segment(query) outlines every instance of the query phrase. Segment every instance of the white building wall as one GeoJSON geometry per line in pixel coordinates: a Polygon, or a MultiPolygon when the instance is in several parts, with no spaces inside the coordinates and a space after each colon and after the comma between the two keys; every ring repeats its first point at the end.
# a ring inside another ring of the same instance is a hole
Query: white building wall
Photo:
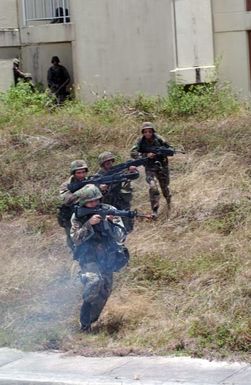
{"type": "Polygon", "coordinates": [[[131,95],[140,92],[156,95],[166,93],[167,83],[170,78],[170,70],[174,68],[174,45],[172,5],[171,0],[140,0],[74,0],[71,4],[72,20],[75,25],[75,33],[76,39],[73,46],[74,68],[76,82],[80,87],[80,92],[82,96],[90,98],[93,92],[102,95],[104,91],[108,94],[122,93],[127,95],[131,95]]]}
{"type": "Polygon", "coordinates": [[[247,31],[251,29],[251,12],[246,12],[246,0],[213,0],[214,31],[215,41],[215,53],[216,59],[219,63],[219,76],[221,80],[230,82],[236,92],[243,96],[250,96],[250,71],[249,56],[248,35],[247,31]]]}
{"type": "Polygon", "coordinates": [[[18,24],[17,5],[17,1],[15,0],[1,0],[0,3],[0,29],[8,28],[18,28],[18,24]]]}

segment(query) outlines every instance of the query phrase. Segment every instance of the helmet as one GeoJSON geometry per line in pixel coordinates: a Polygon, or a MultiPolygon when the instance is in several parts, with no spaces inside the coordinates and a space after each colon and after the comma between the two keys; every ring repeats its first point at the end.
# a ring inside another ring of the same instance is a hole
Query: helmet
{"type": "Polygon", "coordinates": [[[155,132],[155,130],[154,125],[150,122],[144,122],[142,125],[141,132],[143,133],[144,130],[149,128],[152,129],[153,132],[155,132]]]}
{"type": "Polygon", "coordinates": [[[102,166],[104,162],[110,160],[115,161],[115,157],[111,152],[107,151],[106,151],[102,153],[98,156],[98,161],[100,166],[102,166]]]}
{"type": "Polygon", "coordinates": [[[88,167],[86,162],[83,160],[76,160],[72,162],[70,166],[70,174],[73,175],[75,171],[82,169],[86,169],[88,172],[88,167]]]}
{"type": "Polygon", "coordinates": [[[13,59],[13,64],[18,65],[20,64],[20,60],[18,58],[14,58],[16,59],[13,59]]]}
{"type": "Polygon", "coordinates": [[[52,65],[54,62],[60,63],[60,60],[58,56],[53,56],[51,60],[52,65]]]}
{"type": "Polygon", "coordinates": [[[93,184],[89,184],[87,185],[86,185],[74,193],[79,199],[79,205],[82,206],[89,202],[102,198],[102,194],[98,187],[93,184]]]}

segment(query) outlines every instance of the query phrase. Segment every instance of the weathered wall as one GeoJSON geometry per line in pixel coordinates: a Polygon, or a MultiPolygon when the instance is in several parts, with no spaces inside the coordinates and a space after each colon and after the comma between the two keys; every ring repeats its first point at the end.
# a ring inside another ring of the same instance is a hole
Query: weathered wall
{"type": "Polygon", "coordinates": [[[219,75],[222,80],[230,81],[236,91],[240,92],[244,96],[249,96],[250,92],[250,74],[249,57],[248,36],[247,31],[251,29],[251,12],[246,12],[246,0],[213,0],[214,31],[215,39],[215,55],[219,62],[219,75]]]}
{"type": "Polygon", "coordinates": [[[167,83],[170,78],[170,70],[174,68],[174,42],[171,1],[155,0],[146,0],[142,1],[132,0],[75,0],[71,3],[72,21],[75,25],[75,31],[76,39],[73,46],[74,66],[76,81],[80,87],[81,95],[90,98],[93,90],[101,96],[105,90],[107,94],[122,93],[130,95],[142,91],[148,94],[162,94],[166,92],[167,83]]]}
{"type": "Polygon", "coordinates": [[[1,0],[0,3],[0,28],[18,28],[18,23],[17,8],[17,4],[16,0],[1,0]]]}
{"type": "Polygon", "coordinates": [[[0,92],[3,92],[7,90],[10,86],[10,85],[14,83],[12,68],[12,59],[4,59],[6,60],[0,59],[0,92]]]}

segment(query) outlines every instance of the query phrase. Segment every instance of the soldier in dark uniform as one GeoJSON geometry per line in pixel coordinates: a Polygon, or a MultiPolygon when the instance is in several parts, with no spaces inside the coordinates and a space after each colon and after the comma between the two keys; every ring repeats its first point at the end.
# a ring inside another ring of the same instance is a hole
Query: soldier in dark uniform
{"type": "Polygon", "coordinates": [[[153,125],[151,122],[144,122],[141,129],[142,135],[137,141],[131,150],[131,157],[135,159],[141,156],[147,156],[148,160],[145,166],[146,180],[149,185],[149,194],[152,211],[154,216],[157,217],[158,213],[160,197],[157,181],[158,181],[163,195],[166,199],[168,210],[170,209],[171,197],[169,189],[169,177],[168,158],[161,155],[157,155],[148,151],[148,148],[152,146],[157,147],[163,146],[169,148],[169,144],[161,137],[157,134],[153,125]]]}
{"type": "Polygon", "coordinates": [[[48,86],[53,94],[56,96],[58,104],[60,104],[66,99],[67,95],[67,85],[68,85],[70,81],[70,77],[68,72],[66,68],[60,64],[59,65],[60,61],[57,56],[53,56],[51,60],[52,65],[49,69],[47,75],[48,86]]]}

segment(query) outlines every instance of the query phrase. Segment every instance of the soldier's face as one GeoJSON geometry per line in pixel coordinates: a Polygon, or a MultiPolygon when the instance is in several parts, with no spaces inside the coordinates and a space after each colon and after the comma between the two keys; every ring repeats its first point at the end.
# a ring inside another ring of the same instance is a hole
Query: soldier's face
{"type": "Polygon", "coordinates": [[[153,130],[150,128],[145,128],[143,131],[143,135],[147,140],[152,138],[153,136],[153,130]]]}
{"type": "Polygon", "coordinates": [[[85,206],[88,208],[94,208],[98,206],[100,202],[100,200],[98,199],[96,200],[94,200],[86,203],[85,206]]]}
{"type": "Polygon", "coordinates": [[[114,160],[110,159],[112,160],[108,160],[103,163],[103,168],[108,171],[109,170],[112,168],[114,160]]]}
{"type": "Polygon", "coordinates": [[[85,179],[87,174],[87,170],[85,169],[79,169],[81,170],[76,170],[74,174],[75,178],[79,181],[81,181],[85,179]]]}

